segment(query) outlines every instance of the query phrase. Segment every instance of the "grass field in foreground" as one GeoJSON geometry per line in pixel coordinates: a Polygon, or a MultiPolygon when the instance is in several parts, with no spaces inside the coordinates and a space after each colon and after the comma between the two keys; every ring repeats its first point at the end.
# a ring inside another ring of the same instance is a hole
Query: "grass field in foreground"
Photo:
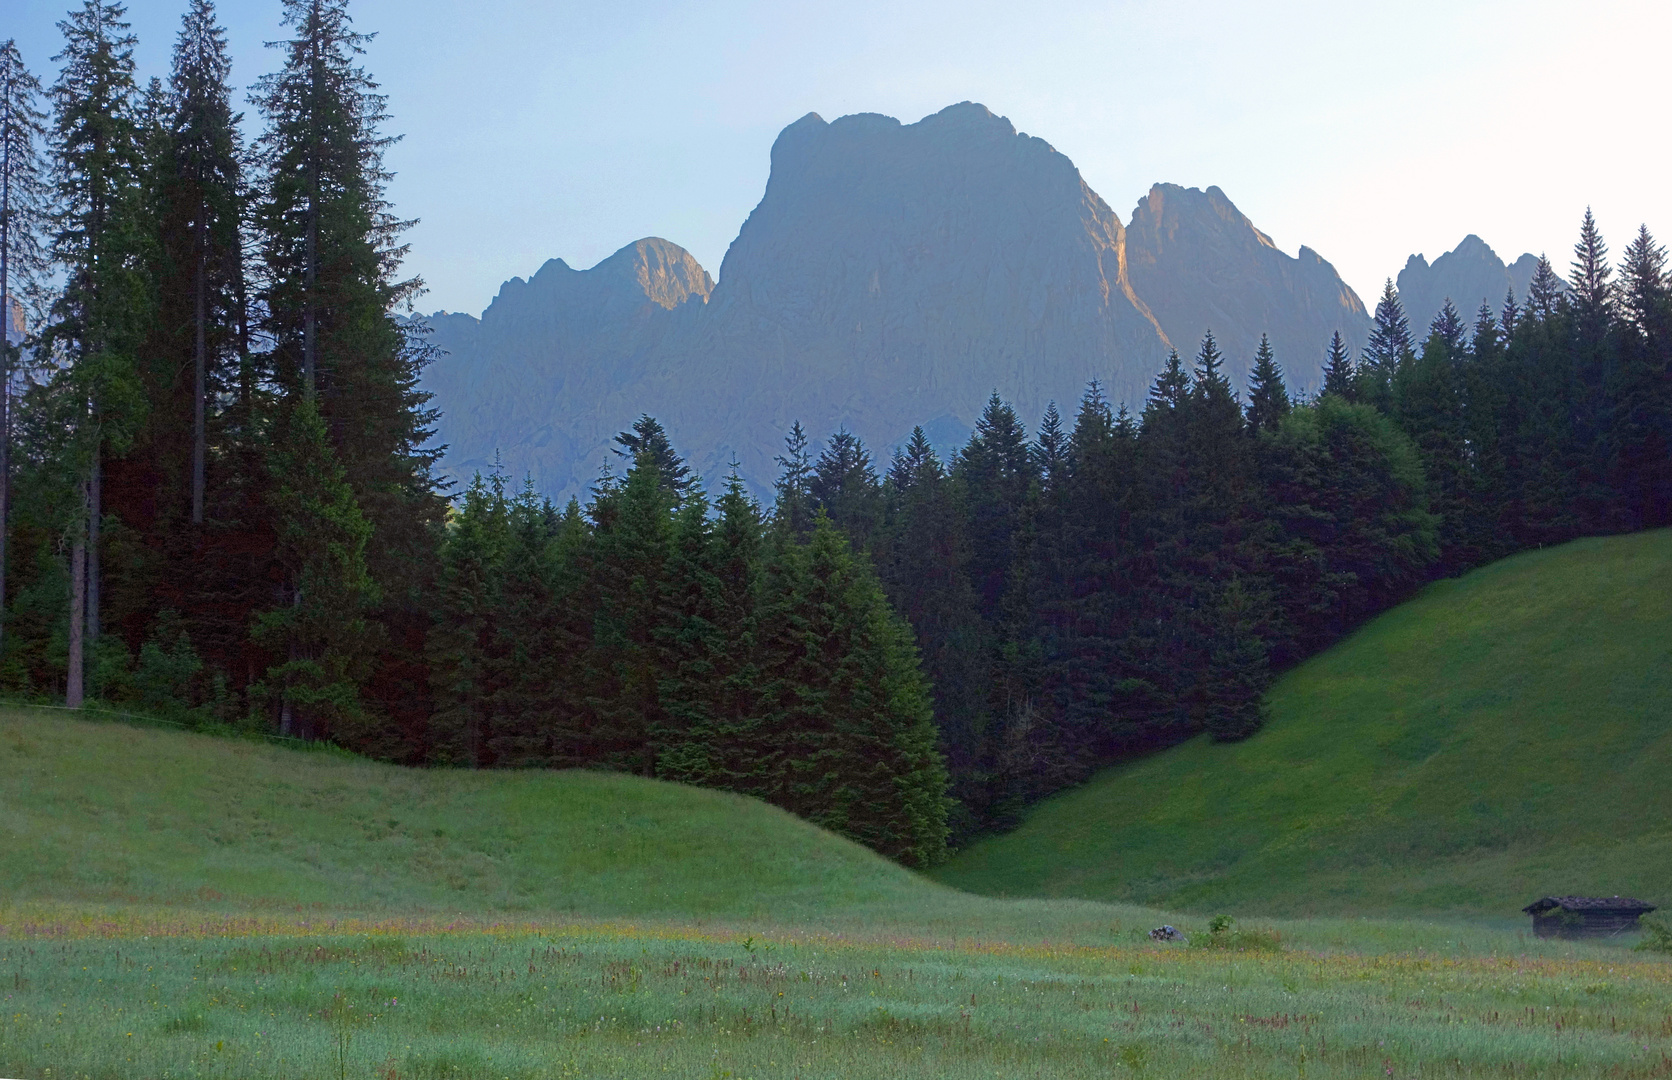
{"type": "MultiPolygon", "coordinates": [[[[1131,932],[1110,932],[1121,943],[1099,946],[912,939],[904,922],[853,937],[779,927],[729,931],[674,923],[439,924],[429,919],[338,920],[321,917],[63,908],[47,905],[0,911],[0,1075],[35,1078],[369,1078],[429,1080],[637,1077],[740,1078],[1061,1078],[1664,1077],[1672,1074],[1672,963],[1608,946],[1549,945],[1499,931],[1475,931],[1442,952],[1339,949],[1295,940],[1280,952],[1235,953],[1133,942],[1131,932]]],[[[1386,945],[1431,939],[1435,928],[1306,924],[1320,938],[1368,933],[1386,945]]],[[[1065,920],[1085,922],[1099,905],[1061,908],[1065,920]]]]}
{"type": "Polygon", "coordinates": [[[1068,896],[1173,906],[1206,913],[1221,907],[1272,914],[1442,912],[1507,915],[1544,894],[1627,895],[1672,904],[1672,530],[1576,542],[1517,556],[1435,585],[1281,678],[1272,692],[1270,724],[1246,744],[1215,745],[1201,739],[1100,775],[1089,784],[1040,805],[1017,831],[976,843],[935,874],[941,881],[991,895],[1068,896]]]}

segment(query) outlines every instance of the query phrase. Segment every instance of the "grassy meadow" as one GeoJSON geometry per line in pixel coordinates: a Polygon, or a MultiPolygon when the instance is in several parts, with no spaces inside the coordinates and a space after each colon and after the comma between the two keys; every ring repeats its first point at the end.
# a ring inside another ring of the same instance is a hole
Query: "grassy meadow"
{"type": "Polygon", "coordinates": [[[984,842],[930,880],[756,801],[613,774],[416,771],[329,753],[0,708],[0,1076],[46,1080],[129,1078],[516,1080],[555,1077],[827,1078],[1124,1077],[1672,1077],[1672,958],[1631,951],[1629,941],[1570,943],[1533,940],[1518,909],[1532,880],[1575,891],[1603,883],[1663,900],[1668,804],[1653,778],[1664,770],[1672,535],[1660,532],[1537,552],[1436,587],[1283,680],[1269,731],[1238,747],[1191,744],[1114,772],[1041,808],[1015,837],[984,842]],[[1156,944],[1145,931],[1167,921],[1186,931],[1189,943],[1156,944]],[[1208,915],[1239,917],[1232,934],[1210,934],[1208,915]]]}
{"type": "Polygon", "coordinates": [[[0,1071],[15,1077],[380,1077],[385,1078],[708,1077],[1647,1077],[1672,1075],[1672,964],[1611,946],[1545,945],[1504,931],[1450,929],[1449,949],[1415,947],[1445,928],[1380,925],[1355,947],[1352,925],[1308,927],[1273,951],[1235,952],[1136,941],[1137,911],[1016,901],[1011,912],[1030,925],[1105,936],[1106,945],[915,937],[901,913],[856,936],[782,927],[722,928],[684,923],[486,923],[413,917],[367,918],[35,907],[0,914],[0,1071]]]}
{"type": "Polygon", "coordinates": [[[1077,897],[1209,910],[1222,907],[1280,915],[1444,913],[1509,916],[1541,894],[1637,895],[1653,903],[1672,900],[1672,532],[1661,530],[1524,553],[1432,587],[1281,678],[1270,694],[1270,724],[1246,743],[1216,746],[1205,739],[1102,773],[1089,784],[1043,803],[1012,833],[977,842],[935,873],[941,881],[986,894],[1077,897]]]}

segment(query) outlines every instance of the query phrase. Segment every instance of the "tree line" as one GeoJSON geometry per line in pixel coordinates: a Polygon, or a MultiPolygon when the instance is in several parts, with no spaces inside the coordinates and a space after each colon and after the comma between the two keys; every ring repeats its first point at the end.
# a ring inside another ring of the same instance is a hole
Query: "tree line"
{"type": "Polygon", "coordinates": [[[192,723],[330,740],[391,761],[467,767],[609,767],[759,796],[909,863],[932,863],[952,840],[1011,823],[1026,804],[1108,763],[1201,733],[1232,741],[1257,731],[1270,678],[1430,580],[1530,546],[1672,521],[1672,304],[1663,250],[1642,230],[1615,275],[1588,213],[1567,286],[1544,261],[1527,297],[1465,323],[1449,303],[1419,342],[1388,283],[1368,348],[1356,360],[1336,335],[1317,396],[1292,394],[1267,344],[1239,395],[1210,333],[1190,363],[1173,353],[1136,414],[1090,387],[1070,419],[1051,407],[1033,431],[995,393],[967,444],[943,462],[920,429],[884,463],[845,430],[815,448],[799,424],[789,433],[770,507],[757,504],[735,474],[711,497],[648,415],[618,438],[620,468],[563,508],[492,473],[452,496],[435,474],[434,411],[417,378],[432,356],[419,322],[396,316],[422,284],[399,276],[404,223],[385,199],[386,109],[343,0],[285,0],[278,69],[254,84],[261,134],[247,146],[212,0],[189,0],[168,80],[138,85],[122,5],[86,0],[64,20],[59,79],[43,91],[9,41],[0,51],[0,312],[29,333],[0,356],[0,690],[17,697],[126,704],[192,723]]]}
{"type": "Polygon", "coordinates": [[[818,511],[873,556],[889,598],[917,632],[954,793],[954,838],[1013,823],[1023,806],[1110,763],[1202,733],[1230,742],[1258,731],[1272,675],[1316,652],[1425,583],[1525,549],[1596,534],[1672,525],[1672,289],[1664,250],[1641,228],[1615,273],[1596,223],[1587,210],[1567,283],[1542,258],[1527,295],[1463,320],[1449,299],[1419,340],[1389,280],[1377,306],[1369,344],[1356,361],[1338,333],[1326,346],[1322,386],[1315,395],[1291,393],[1269,344],[1262,338],[1244,395],[1231,388],[1211,332],[1189,365],[1173,352],[1137,414],[1110,405],[1094,382],[1069,422],[1051,405],[1032,434],[995,393],[967,444],[943,464],[919,431],[882,467],[850,433],[836,432],[814,460],[799,429],[791,433],[774,515],[802,530],[818,511]]]}

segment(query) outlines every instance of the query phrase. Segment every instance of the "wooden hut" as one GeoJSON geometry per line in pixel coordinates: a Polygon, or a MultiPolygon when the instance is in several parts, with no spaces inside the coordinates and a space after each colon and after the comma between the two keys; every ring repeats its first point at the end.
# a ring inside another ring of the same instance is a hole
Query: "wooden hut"
{"type": "Polygon", "coordinates": [[[1617,896],[1602,898],[1566,896],[1546,896],[1525,907],[1523,911],[1532,916],[1535,935],[1542,938],[1561,938],[1566,939],[1613,936],[1636,930],[1641,915],[1656,910],[1655,906],[1636,899],[1617,896]]]}

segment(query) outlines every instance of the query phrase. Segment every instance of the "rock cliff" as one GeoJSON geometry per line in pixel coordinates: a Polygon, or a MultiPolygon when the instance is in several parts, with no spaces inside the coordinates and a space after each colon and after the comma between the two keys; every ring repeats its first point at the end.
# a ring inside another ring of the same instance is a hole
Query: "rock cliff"
{"type": "Polygon", "coordinates": [[[1294,385],[1315,384],[1328,336],[1338,328],[1357,348],[1369,328],[1363,305],[1323,259],[1303,247],[1298,260],[1281,252],[1219,192],[1158,185],[1139,204],[1130,230],[1088,185],[1067,157],[979,105],[963,102],[911,125],[870,113],[827,122],[813,113],[785,128],[773,146],[768,187],[723,260],[717,285],[681,248],[662,240],[639,241],[585,272],[551,261],[528,281],[510,280],[481,318],[441,313],[431,319],[434,342],[448,353],[424,377],[443,413],[440,437],[451,446],[444,466],[456,476],[489,465],[497,449],[514,477],[527,472],[551,495],[583,492],[610,455],[610,439],[642,411],[654,413],[705,479],[718,479],[733,459],[757,490],[769,487],[786,428],[798,419],[817,440],[844,424],[882,456],[921,422],[945,445],[961,442],[992,390],[1012,401],[1031,424],[1053,398],[1068,414],[1093,377],[1136,409],[1170,346],[1192,355],[1203,330],[1212,327],[1240,384],[1262,330],[1269,332],[1294,385]]]}
{"type": "Polygon", "coordinates": [[[1455,249],[1440,256],[1430,265],[1422,254],[1412,254],[1397,277],[1396,288],[1414,333],[1419,340],[1426,336],[1427,327],[1449,298],[1465,321],[1472,324],[1479,307],[1484,301],[1494,313],[1500,312],[1507,293],[1513,289],[1518,304],[1524,300],[1539,259],[1534,254],[1524,254],[1512,264],[1506,265],[1480,237],[1470,233],[1455,249]]]}

